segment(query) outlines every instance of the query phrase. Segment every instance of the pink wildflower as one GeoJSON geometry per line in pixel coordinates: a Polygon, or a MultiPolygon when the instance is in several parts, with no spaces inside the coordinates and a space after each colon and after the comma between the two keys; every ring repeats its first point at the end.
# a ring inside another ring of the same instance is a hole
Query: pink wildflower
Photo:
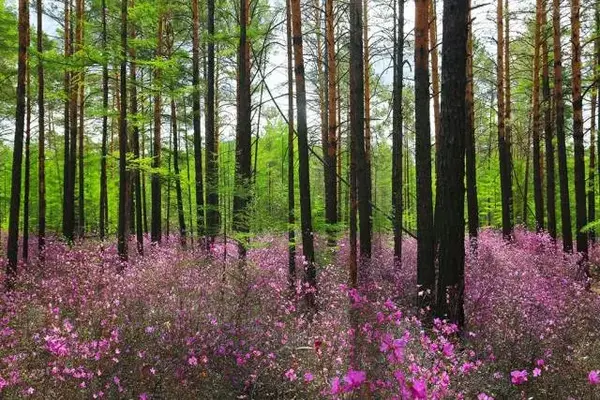
{"type": "Polygon", "coordinates": [[[284,374],[287,379],[291,381],[295,381],[297,378],[297,376],[294,370],[295,369],[290,369],[286,371],[285,374],[284,374]]]}
{"type": "Polygon", "coordinates": [[[344,378],[345,383],[346,382],[348,390],[352,390],[359,387],[365,382],[366,378],[366,372],[362,371],[350,370],[346,375],[344,378]]]}
{"type": "Polygon", "coordinates": [[[519,385],[520,385],[528,381],[527,377],[528,375],[527,371],[525,370],[520,371],[516,370],[511,372],[511,380],[512,384],[519,385]]]}
{"type": "Polygon", "coordinates": [[[304,380],[307,384],[308,383],[314,380],[314,377],[312,373],[308,372],[307,371],[304,375],[304,380]]]}
{"type": "Polygon", "coordinates": [[[600,384],[600,370],[593,370],[589,372],[588,376],[588,380],[591,385],[596,385],[600,384]]]}

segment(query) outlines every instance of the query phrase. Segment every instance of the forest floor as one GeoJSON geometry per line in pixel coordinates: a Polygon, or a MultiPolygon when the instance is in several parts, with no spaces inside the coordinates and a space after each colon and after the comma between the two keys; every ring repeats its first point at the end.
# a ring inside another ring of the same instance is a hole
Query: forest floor
{"type": "MultiPolygon", "coordinates": [[[[30,264],[22,268],[15,291],[0,296],[0,398],[131,399],[296,399],[341,398],[423,399],[600,398],[597,372],[600,368],[600,296],[585,289],[575,256],[564,256],[547,237],[519,230],[513,243],[507,245],[496,231],[481,232],[477,251],[467,255],[465,306],[468,324],[461,336],[454,327],[437,320],[427,322],[426,312],[412,307],[416,292],[416,242],[405,240],[402,267],[394,270],[389,237],[378,237],[371,265],[362,270],[360,291],[347,288],[347,242],[342,239],[335,250],[318,241],[318,313],[308,316],[302,300],[305,288],[297,281],[295,293],[289,291],[287,275],[287,239],[282,236],[265,236],[253,239],[245,268],[239,268],[233,244],[216,243],[210,250],[181,249],[175,237],[155,248],[146,243],[146,257],[134,257],[123,273],[117,275],[118,258],[114,246],[89,241],[70,248],[55,240],[49,243],[44,268],[38,266],[34,255],[30,264]]],[[[598,252],[594,249],[589,260],[598,266],[598,252]]],[[[298,268],[304,264],[298,256],[298,268]]]]}

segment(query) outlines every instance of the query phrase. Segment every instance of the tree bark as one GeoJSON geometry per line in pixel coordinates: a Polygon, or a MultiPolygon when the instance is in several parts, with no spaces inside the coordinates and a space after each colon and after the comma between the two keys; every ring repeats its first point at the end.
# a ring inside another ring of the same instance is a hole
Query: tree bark
{"type": "MultiPolygon", "coordinates": [[[[250,84],[251,86],[250,45],[247,33],[249,22],[249,0],[240,0],[240,37],[238,51],[238,83],[237,106],[236,149],[235,159],[236,163],[235,172],[232,225],[233,231],[246,236],[249,232],[249,208],[251,197],[251,98],[250,84]]],[[[247,236],[238,240],[238,249],[241,262],[245,261],[247,236]]]]}
{"type": "Polygon", "coordinates": [[[26,75],[28,55],[29,23],[29,9],[27,0],[19,0],[18,7],[18,55],[16,105],[15,132],[13,151],[11,179],[11,195],[7,249],[7,254],[8,262],[6,272],[6,286],[9,291],[13,288],[17,273],[18,247],[19,218],[21,187],[21,174],[23,151],[23,140],[25,124],[26,92],[26,75]]]}
{"type": "Polygon", "coordinates": [[[294,50],[294,57],[296,89],[297,123],[298,150],[299,170],[298,176],[299,180],[300,196],[301,224],[302,239],[305,268],[303,282],[311,289],[306,291],[305,298],[308,307],[312,309],[316,308],[315,293],[317,286],[314,248],[310,189],[308,136],[306,106],[305,72],[304,65],[302,29],[301,23],[302,17],[301,13],[300,0],[290,0],[292,16],[292,27],[294,50]]]}
{"type": "Polygon", "coordinates": [[[431,305],[435,281],[434,252],[434,234],[432,196],[431,157],[430,120],[429,95],[429,79],[428,60],[429,56],[428,33],[429,18],[428,13],[428,0],[415,0],[415,136],[415,151],[417,199],[417,281],[419,293],[419,305],[425,308],[431,305]]]}
{"type": "Polygon", "coordinates": [[[534,196],[536,231],[541,232],[544,228],[543,192],[542,188],[543,186],[541,149],[540,142],[540,134],[542,127],[541,123],[540,102],[540,59],[541,37],[543,7],[542,0],[536,0],[536,16],[534,42],[533,79],[532,106],[533,121],[532,126],[533,152],[534,196]]]}
{"type": "Polygon", "coordinates": [[[455,323],[460,327],[464,326],[464,264],[465,260],[464,243],[464,223],[465,125],[466,106],[465,97],[467,85],[466,79],[468,5],[468,0],[444,0],[443,35],[444,50],[442,54],[442,134],[439,149],[439,174],[437,178],[437,209],[445,211],[438,219],[439,269],[437,300],[438,316],[447,317],[450,322],[455,323]]]}
{"type": "MultiPolygon", "coordinates": [[[[196,193],[196,226],[199,239],[205,235],[205,226],[204,222],[205,218],[204,199],[202,157],[201,129],[200,90],[200,78],[199,71],[200,67],[199,42],[199,13],[198,0],[192,0],[193,32],[192,39],[192,82],[193,88],[192,97],[194,142],[195,185],[196,193]]],[[[180,192],[180,181],[178,176],[178,189],[177,195],[179,200],[180,192]]],[[[185,241],[185,227],[183,227],[182,234],[182,241],[185,241]]],[[[175,163],[177,163],[177,155],[175,155],[175,163]]],[[[175,107],[172,103],[172,111],[175,107]]],[[[182,229],[181,222],[180,229],[182,229]]]]}
{"type": "Polygon", "coordinates": [[[206,115],[205,120],[206,150],[206,186],[207,205],[206,212],[207,232],[209,236],[213,237],[219,233],[219,188],[218,137],[215,125],[215,46],[214,40],[215,28],[215,0],[208,0],[207,5],[208,16],[207,73],[206,115]]]}
{"type": "Polygon", "coordinates": [[[404,0],[396,0],[398,4],[398,15],[394,19],[395,28],[394,33],[395,38],[394,45],[394,71],[393,94],[393,123],[392,146],[392,194],[394,242],[394,261],[396,266],[401,266],[402,256],[402,237],[403,215],[402,187],[403,183],[403,102],[403,90],[404,38],[404,0]]]}
{"type": "Polygon", "coordinates": [[[466,127],[465,131],[466,175],[466,187],[468,218],[468,229],[469,235],[472,241],[476,241],[478,236],[479,224],[479,212],[477,192],[477,181],[476,176],[477,172],[476,157],[475,127],[474,86],[473,57],[473,31],[471,13],[471,0],[468,0],[468,22],[467,57],[466,65],[467,67],[466,100],[466,127]]]}
{"type": "MultiPolygon", "coordinates": [[[[63,193],[62,216],[62,232],[65,239],[69,240],[69,224],[70,220],[69,215],[71,207],[69,201],[69,197],[70,190],[69,186],[71,181],[70,174],[70,130],[71,90],[71,74],[65,67],[64,78],[64,89],[65,93],[64,114],[64,152],[63,175],[63,193]]],[[[69,58],[71,54],[71,13],[70,0],[64,0],[64,55],[65,59],[69,58]]]]}
{"type": "Polygon", "coordinates": [[[562,60],[560,14],[560,0],[553,0],[553,42],[554,64],[554,94],[555,114],[556,122],[555,121],[556,130],[559,176],[561,207],[561,226],[563,245],[564,252],[572,252],[573,246],[571,221],[567,161],[564,125],[563,73],[562,60]]]}
{"type": "Polygon", "coordinates": [[[127,169],[127,143],[128,137],[127,132],[128,128],[127,123],[128,114],[127,105],[127,69],[128,37],[127,33],[128,13],[128,0],[121,0],[121,53],[120,76],[120,88],[121,98],[119,128],[119,190],[118,221],[118,254],[122,262],[117,269],[122,270],[128,259],[128,245],[127,202],[127,188],[129,180],[129,175],[127,169]]]}
{"type": "MultiPolygon", "coordinates": [[[[25,140],[25,159],[24,196],[23,225],[23,242],[22,257],[24,262],[27,263],[29,258],[29,232],[30,208],[29,204],[30,200],[30,185],[31,167],[30,152],[31,130],[31,84],[30,61],[28,56],[26,67],[26,117],[25,140]]],[[[30,44],[30,28],[28,28],[27,33],[28,37],[26,42],[30,44]]]]}
{"type": "MultiPolygon", "coordinates": [[[[136,247],[139,255],[143,255],[144,251],[143,244],[142,197],[142,193],[141,174],[139,160],[140,162],[140,129],[138,124],[139,119],[137,118],[138,110],[137,79],[137,56],[135,48],[132,46],[130,49],[130,65],[131,87],[130,93],[131,99],[131,112],[134,122],[132,132],[132,146],[135,169],[129,173],[133,175],[132,185],[134,190],[135,201],[134,202],[135,207],[134,214],[129,217],[135,222],[136,240],[136,247]]],[[[131,30],[131,38],[134,42],[136,38],[136,27],[132,23],[131,30]]],[[[131,0],[131,7],[135,7],[135,0],[131,0]]]]}
{"type": "MultiPolygon", "coordinates": [[[[335,40],[334,31],[335,19],[333,5],[333,0],[325,0],[326,45],[327,57],[327,82],[328,88],[327,92],[328,96],[327,103],[328,108],[327,113],[328,120],[327,145],[326,151],[324,151],[325,171],[326,217],[326,223],[331,226],[338,223],[338,202],[336,166],[337,166],[337,110],[337,70],[335,54],[335,40]]],[[[330,239],[334,239],[335,231],[331,231],[330,239]]],[[[331,242],[335,244],[335,239],[331,242]]]]}
{"type": "Polygon", "coordinates": [[[547,0],[543,0],[542,24],[543,28],[542,47],[542,86],[543,98],[544,120],[544,130],[546,173],[547,229],[552,239],[556,240],[556,235],[557,227],[556,223],[555,176],[555,162],[553,137],[552,104],[550,88],[549,63],[549,54],[548,47],[549,27],[547,23],[547,0]]]}
{"type": "Polygon", "coordinates": [[[177,121],[176,106],[175,100],[172,97],[171,102],[171,115],[173,138],[173,163],[175,178],[176,192],[178,219],[180,231],[180,241],[182,246],[186,247],[186,234],[187,236],[183,202],[179,162],[179,137],[177,121]]]}
{"type": "MultiPolygon", "coordinates": [[[[78,73],[78,113],[79,121],[77,134],[78,138],[78,186],[78,235],[81,239],[85,232],[85,197],[84,174],[84,110],[85,106],[84,89],[84,68],[81,66],[78,73]]],[[[82,51],[84,44],[84,0],[77,0],[77,9],[76,7],[77,18],[76,33],[77,51],[82,51]]]]}
{"type": "Polygon", "coordinates": [[[292,21],[290,0],[286,0],[286,24],[287,46],[287,68],[288,90],[288,183],[287,188],[288,200],[288,282],[292,293],[295,293],[296,278],[296,266],[295,262],[296,252],[295,223],[295,190],[294,167],[294,103],[293,80],[293,56],[292,33],[292,21]]]}
{"type": "Polygon", "coordinates": [[[45,257],[46,215],[45,153],[45,116],[44,97],[45,93],[43,59],[43,35],[42,0],[37,0],[36,4],[37,20],[37,38],[36,42],[38,55],[38,65],[37,69],[38,77],[38,250],[40,263],[43,264],[45,257]]]}
{"type": "MultiPolygon", "coordinates": [[[[161,94],[162,76],[160,66],[154,69],[154,80],[153,84],[155,88],[154,99],[154,117],[153,159],[152,166],[154,170],[152,174],[151,183],[152,210],[151,221],[151,241],[154,243],[160,243],[162,234],[162,219],[161,178],[158,170],[161,165],[161,133],[162,117],[161,113],[162,109],[161,94]]],[[[158,29],[158,41],[156,51],[156,58],[162,59],[163,35],[163,31],[164,17],[159,14],[158,29]]]]}
{"type": "Polygon", "coordinates": [[[572,55],[571,59],[572,73],[573,128],[574,154],[575,195],[576,199],[576,234],[577,250],[587,261],[588,251],[588,234],[582,230],[587,223],[586,193],[585,170],[585,160],[583,118],[583,100],[581,88],[581,56],[580,33],[581,28],[580,15],[580,0],[571,0],[571,35],[572,55]]]}
{"type": "Polygon", "coordinates": [[[103,89],[102,100],[103,111],[102,122],[101,166],[100,179],[100,210],[99,221],[100,239],[104,240],[106,237],[108,213],[107,167],[107,163],[108,151],[107,147],[108,133],[108,100],[109,82],[107,52],[108,52],[107,19],[107,9],[106,0],[102,0],[102,47],[104,59],[102,69],[102,85],[103,89]]]}
{"type": "Polygon", "coordinates": [[[504,14],[502,0],[498,0],[497,13],[497,26],[498,30],[497,47],[497,87],[498,109],[498,141],[501,182],[502,210],[502,229],[505,240],[511,240],[513,231],[512,210],[512,173],[510,149],[510,130],[506,125],[506,117],[509,113],[505,104],[505,89],[507,80],[505,76],[505,54],[506,50],[504,36],[504,14]]]}
{"type": "Polygon", "coordinates": [[[350,5],[350,132],[354,140],[356,159],[357,196],[359,216],[359,229],[360,267],[365,267],[367,262],[371,257],[372,206],[371,201],[370,146],[367,134],[365,120],[369,118],[365,113],[365,85],[364,74],[365,68],[363,54],[363,38],[364,32],[362,28],[363,21],[361,0],[351,0],[350,5]]]}

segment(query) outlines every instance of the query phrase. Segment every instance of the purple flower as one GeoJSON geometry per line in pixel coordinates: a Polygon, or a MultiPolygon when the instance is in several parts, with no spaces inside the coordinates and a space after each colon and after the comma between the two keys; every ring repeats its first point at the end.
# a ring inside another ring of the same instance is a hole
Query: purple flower
{"type": "Polygon", "coordinates": [[[284,375],[287,379],[291,381],[295,381],[297,378],[297,376],[294,369],[290,369],[286,371],[284,375]]]}
{"type": "Polygon", "coordinates": [[[411,391],[414,399],[426,399],[427,397],[427,386],[424,380],[416,379],[413,378],[412,382],[411,391]]]}
{"type": "Polygon", "coordinates": [[[192,355],[192,356],[189,357],[187,361],[190,366],[196,366],[198,365],[198,361],[196,357],[192,355]]]}
{"type": "Polygon", "coordinates": [[[519,385],[520,385],[528,381],[527,377],[529,373],[525,370],[520,371],[516,370],[511,372],[511,380],[512,384],[519,385]]]}
{"type": "Polygon", "coordinates": [[[541,376],[542,371],[541,370],[541,369],[536,367],[533,371],[533,377],[537,377],[541,376]]]}
{"type": "Polygon", "coordinates": [[[330,393],[333,395],[336,395],[341,393],[342,391],[342,389],[339,376],[338,378],[337,376],[336,378],[334,378],[331,385],[331,389],[330,393]]]}
{"type": "Polygon", "coordinates": [[[347,390],[353,390],[361,386],[365,382],[366,378],[366,372],[354,370],[349,370],[344,379],[347,385],[347,390]]]}
{"type": "Polygon", "coordinates": [[[304,380],[307,384],[308,383],[314,380],[314,377],[312,373],[308,372],[307,371],[304,375],[304,380]]]}
{"type": "Polygon", "coordinates": [[[596,385],[600,384],[600,370],[593,370],[589,372],[588,376],[588,380],[591,385],[596,385]]]}

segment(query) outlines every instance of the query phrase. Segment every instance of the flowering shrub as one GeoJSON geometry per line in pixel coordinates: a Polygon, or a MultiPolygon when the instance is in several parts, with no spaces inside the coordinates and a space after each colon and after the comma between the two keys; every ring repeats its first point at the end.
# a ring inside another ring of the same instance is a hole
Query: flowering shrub
{"type": "MultiPolygon", "coordinates": [[[[180,249],[175,237],[158,246],[145,245],[146,257],[133,257],[121,275],[116,272],[119,261],[114,246],[90,242],[78,244],[71,249],[56,241],[48,241],[45,265],[40,268],[35,258],[21,268],[15,291],[0,296],[0,397],[124,399],[184,398],[314,398],[461,399],[591,397],[600,395],[600,342],[597,331],[600,324],[600,299],[582,283],[577,256],[566,256],[546,237],[517,230],[515,241],[507,245],[495,231],[482,231],[477,250],[468,253],[466,273],[466,310],[468,325],[460,335],[452,324],[426,318],[426,311],[413,308],[416,295],[416,245],[411,239],[404,242],[402,266],[394,267],[387,237],[378,237],[371,264],[360,272],[361,290],[347,288],[347,242],[341,241],[335,250],[319,245],[322,262],[318,269],[318,313],[308,315],[301,297],[306,289],[298,280],[295,293],[290,293],[287,277],[287,243],[284,238],[266,236],[254,240],[244,269],[238,265],[234,243],[215,243],[208,253],[203,249],[180,249]]],[[[590,255],[593,263],[598,256],[594,249],[590,255]]]]}

